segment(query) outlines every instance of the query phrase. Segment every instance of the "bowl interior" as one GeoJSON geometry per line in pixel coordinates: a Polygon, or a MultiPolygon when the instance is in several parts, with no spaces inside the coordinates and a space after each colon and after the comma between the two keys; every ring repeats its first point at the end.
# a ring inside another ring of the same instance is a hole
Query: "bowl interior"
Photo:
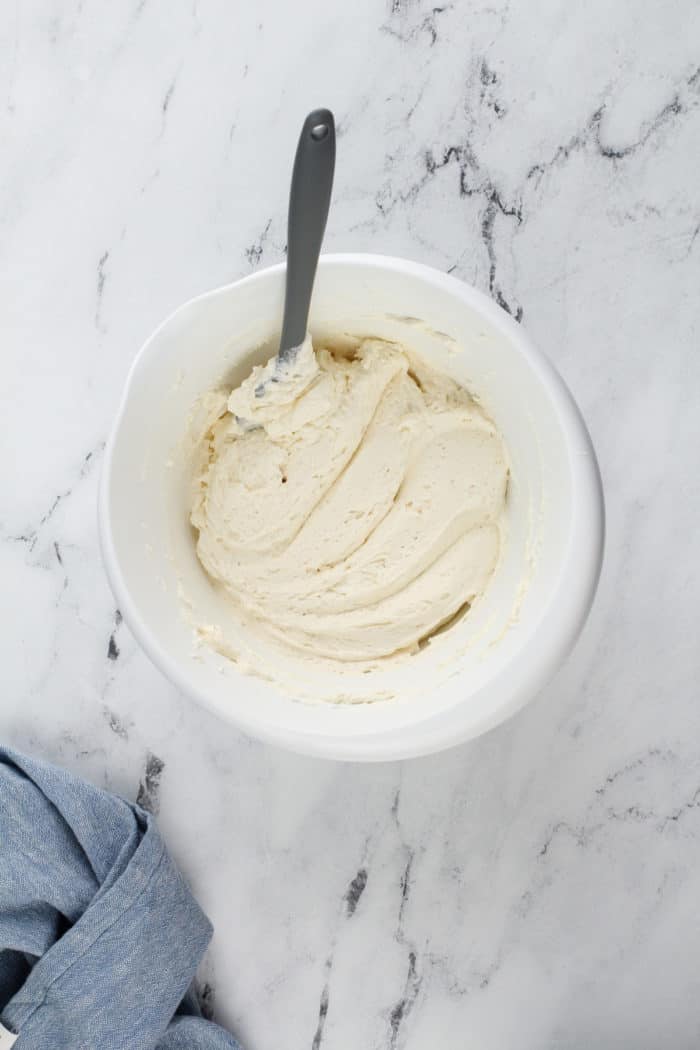
{"type": "Polygon", "coordinates": [[[427,751],[478,732],[502,719],[529,695],[562,658],[584,620],[595,584],[600,556],[600,497],[595,460],[583,425],[560,379],[510,318],[472,288],[427,268],[379,257],[338,256],[321,260],[312,306],[312,334],[379,336],[400,341],[478,396],[504,435],[511,461],[505,550],[489,589],[467,617],[419,653],[370,678],[360,675],[342,684],[326,671],[315,671],[291,658],[285,668],[286,692],[258,677],[242,674],[240,666],[193,642],[193,621],[220,629],[232,648],[270,664],[280,653],[241,631],[196,558],[189,518],[190,450],[185,436],[195,399],[225,379],[236,382],[273,352],[283,300],[284,268],[276,267],[201,297],[182,307],[157,330],[136,360],[107,454],[101,499],[101,526],[107,569],[125,617],[151,656],[182,689],[250,732],[302,750],[344,757],[383,757],[427,751]],[[293,700],[341,695],[393,697],[383,702],[356,704],[299,703],[293,700]],[[581,551],[581,536],[588,523],[589,535],[581,551]]]}

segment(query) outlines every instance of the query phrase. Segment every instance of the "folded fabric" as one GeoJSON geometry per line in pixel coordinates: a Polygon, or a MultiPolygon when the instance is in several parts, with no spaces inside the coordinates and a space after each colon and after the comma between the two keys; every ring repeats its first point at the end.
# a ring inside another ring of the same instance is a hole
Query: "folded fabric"
{"type": "Polygon", "coordinates": [[[144,810],[96,788],[66,772],[0,747],[0,1046],[24,1050],[240,1050],[238,1043],[218,1026],[201,1018],[190,985],[213,931],[165,849],[152,817],[144,810]]]}

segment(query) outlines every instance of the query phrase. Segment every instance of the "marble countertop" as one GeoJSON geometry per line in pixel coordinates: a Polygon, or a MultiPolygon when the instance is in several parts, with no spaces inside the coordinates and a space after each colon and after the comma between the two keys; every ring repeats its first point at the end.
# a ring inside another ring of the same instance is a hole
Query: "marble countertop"
{"type": "Polygon", "coordinates": [[[252,1049],[371,1050],[696,1047],[700,1038],[700,736],[698,612],[700,190],[700,8],[690,0],[592,0],[586,5],[469,0],[282,1],[156,0],[18,0],[4,5],[0,25],[0,333],[2,343],[0,737],[150,806],[217,930],[201,979],[205,1004],[252,1049]],[[583,638],[558,678],[515,720],[468,746],[428,759],[394,765],[344,766],[296,757],[245,739],[187,701],[151,666],[122,623],[101,568],[95,521],[96,489],[104,444],[130,362],[146,336],[179,302],[284,257],[288,173],[300,120],[315,105],[331,105],[339,121],[337,188],[326,243],[329,250],[373,250],[418,259],[472,281],[519,318],[560,369],[583,409],[598,451],[607,494],[608,542],[601,588],[583,638]]]}

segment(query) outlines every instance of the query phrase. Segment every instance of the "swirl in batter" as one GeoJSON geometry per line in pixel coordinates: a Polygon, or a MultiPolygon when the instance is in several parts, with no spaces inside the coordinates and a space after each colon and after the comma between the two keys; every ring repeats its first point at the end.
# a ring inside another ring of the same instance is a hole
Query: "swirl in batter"
{"type": "Polygon", "coordinates": [[[209,423],[198,445],[191,518],[198,535],[196,553],[210,577],[224,587],[248,623],[301,653],[346,662],[380,661],[413,649],[470,607],[487,587],[499,557],[508,473],[506,447],[493,423],[466,390],[413,357],[399,345],[368,338],[349,357],[324,347],[314,350],[308,337],[287,373],[274,375],[274,362],[256,370],[236,389],[211,395],[209,423]]]}

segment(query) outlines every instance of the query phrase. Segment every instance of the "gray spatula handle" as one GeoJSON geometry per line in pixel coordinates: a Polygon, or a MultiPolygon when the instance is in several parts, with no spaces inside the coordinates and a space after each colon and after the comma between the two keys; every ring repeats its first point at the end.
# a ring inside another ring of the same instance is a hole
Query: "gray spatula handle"
{"type": "Polygon", "coordinates": [[[330,204],[335,162],[335,126],[333,116],[329,109],[316,109],[307,116],[300,135],[295,158],[289,199],[287,258],[285,304],[279,355],[281,361],[289,356],[289,351],[301,344],[306,336],[309,308],[315,275],[330,204]]]}

